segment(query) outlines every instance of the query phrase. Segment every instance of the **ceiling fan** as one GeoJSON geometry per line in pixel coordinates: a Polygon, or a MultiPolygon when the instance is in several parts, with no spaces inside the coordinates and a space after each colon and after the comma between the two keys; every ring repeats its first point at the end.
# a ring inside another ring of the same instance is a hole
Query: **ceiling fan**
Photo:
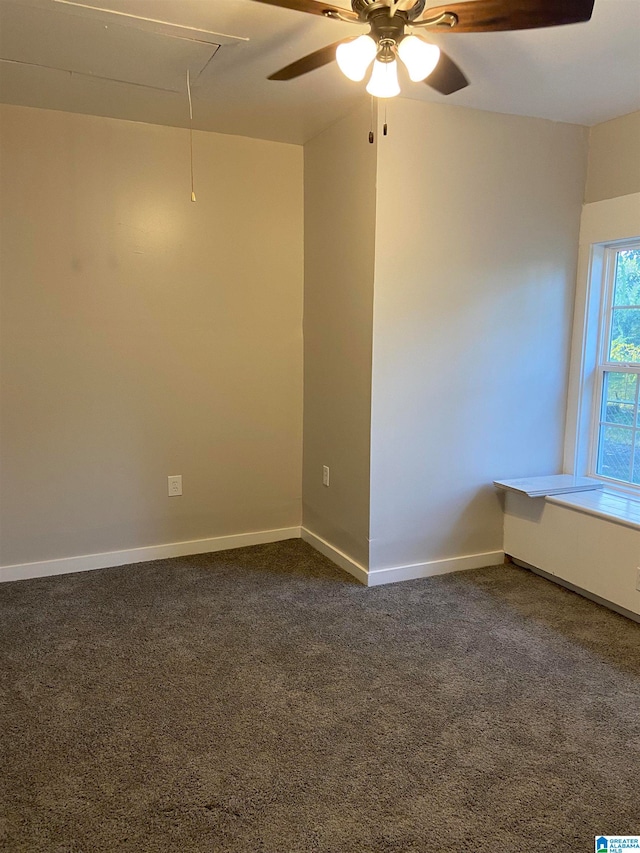
{"type": "Polygon", "coordinates": [[[443,95],[448,95],[467,86],[468,80],[458,66],[445,52],[412,32],[417,29],[456,33],[505,31],[555,26],[588,21],[591,17],[595,0],[467,0],[425,9],[427,0],[351,0],[352,9],[348,10],[316,0],[253,0],[266,4],[322,16],[335,20],[369,26],[369,33],[326,46],[294,62],[270,76],[268,80],[290,80],[321,67],[336,59],[342,72],[353,81],[362,81],[373,63],[373,68],[367,87],[369,93],[382,99],[400,94],[397,71],[399,58],[406,68],[412,81],[425,83],[443,95]]]}

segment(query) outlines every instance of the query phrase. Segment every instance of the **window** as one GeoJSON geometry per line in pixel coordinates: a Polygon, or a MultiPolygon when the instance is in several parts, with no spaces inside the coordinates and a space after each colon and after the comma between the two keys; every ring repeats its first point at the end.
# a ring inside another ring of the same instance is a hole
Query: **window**
{"type": "Polygon", "coordinates": [[[640,378],[640,192],[585,204],[581,216],[576,290],[563,467],[565,473],[591,476],[602,480],[605,486],[636,501],[640,500],[640,419],[638,409],[640,378]]]}
{"type": "Polygon", "coordinates": [[[640,241],[605,247],[600,268],[602,296],[594,380],[593,411],[589,473],[594,476],[612,481],[611,485],[640,488],[640,415],[639,400],[640,378],[640,241]]]}

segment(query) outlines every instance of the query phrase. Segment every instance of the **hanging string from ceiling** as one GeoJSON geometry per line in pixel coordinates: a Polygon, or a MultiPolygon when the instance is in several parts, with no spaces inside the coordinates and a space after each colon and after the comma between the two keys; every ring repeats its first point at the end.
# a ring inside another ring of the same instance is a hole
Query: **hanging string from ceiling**
{"type": "Polygon", "coordinates": [[[369,139],[369,143],[374,144],[374,133],[373,129],[374,123],[374,97],[375,96],[371,95],[371,105],[370,124],[369,139]]]}
{"type": "Polygon", "coordinates": [[[189,126],[190,140],[190,166],[191,188],[191,201],[196,203],[196,196],[194,188],[194,177],[193,154],[193,114],[190,81],[190,72],[187,68],[186,77],[187,89],[189,108],[190,128],[189,126]]]}

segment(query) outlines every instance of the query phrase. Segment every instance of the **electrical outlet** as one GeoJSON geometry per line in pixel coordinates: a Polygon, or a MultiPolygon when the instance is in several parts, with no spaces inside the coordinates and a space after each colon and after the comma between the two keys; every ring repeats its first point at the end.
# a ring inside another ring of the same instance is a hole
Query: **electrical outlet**
{"type": "Polygon", "coordinates": [[[330,477],[330,471],[328,466],[324,465],[322,469],[322,482],[325,487],[329,487],[330,477]]]}
{"type": "Polygon", "coordinates": [[[639,592],[640,590],[640,567],[637,568],[636,584],[636,588],[639,592]]]}
{"type": "Polygon", "coordinates": [[[168,478],[168,496],[180,496],[183,494],[182,487],[182,475],[169,475],[168,478]]]}

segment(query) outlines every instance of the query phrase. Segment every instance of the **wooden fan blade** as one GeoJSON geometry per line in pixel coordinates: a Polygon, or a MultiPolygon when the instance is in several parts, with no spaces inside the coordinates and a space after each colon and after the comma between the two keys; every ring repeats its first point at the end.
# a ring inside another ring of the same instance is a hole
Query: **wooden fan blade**
{"type": "Polygon", "coordinates": [[[336,49],[345,39],[322,48],[300,59],[281,69],[268,77],[269,80],[287,81],[308,73],[329,63],[336,59],[336,49]]]}
{"type": "Polygon", "coordinates": [[[359,18],[353,11],[335,6],[329,3],[317,2],[314,0],[254,0],[254,2],[260,2],[265,4],[307,13],[328,17],[325,13],[330,12],[340,15],[343,20],[358,22],[359,18]]]}
{"type": "Polygon", "coordinates": [[[445,53],[441,51],[440,57],[437,65],[433,72],[423,81],[432,88],[444,95],[448,95],[460,90],[469,85],[468,81],[464,74],[455,62],[445,53]]]}
{"type": "Polygon", "coordinates": [[[423,15],[423,20],[435,17],[445,12],[453,13],[458,19],[457,24],[451,28],[437,25],[434,30],[442,29],[452,33],[505,31],[547,27],[588,21],[591,17],[595,0],[516,0],[467,0],[462,2],[428,8],[423,15]]]}

